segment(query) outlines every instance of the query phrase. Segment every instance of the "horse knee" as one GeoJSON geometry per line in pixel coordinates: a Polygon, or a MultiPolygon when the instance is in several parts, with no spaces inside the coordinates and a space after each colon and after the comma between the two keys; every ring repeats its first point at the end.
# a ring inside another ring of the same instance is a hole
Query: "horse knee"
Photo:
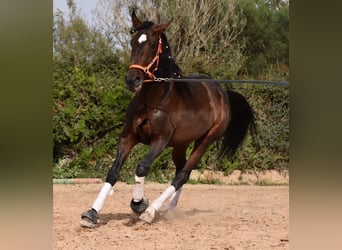
{"type": "Polygon", "coordinates": [[[136,175],[139,177],[143,177],[147,176],[149,170],[149,166],[147,165],[146,165],[139,163],[136,169],[136,175]]]}

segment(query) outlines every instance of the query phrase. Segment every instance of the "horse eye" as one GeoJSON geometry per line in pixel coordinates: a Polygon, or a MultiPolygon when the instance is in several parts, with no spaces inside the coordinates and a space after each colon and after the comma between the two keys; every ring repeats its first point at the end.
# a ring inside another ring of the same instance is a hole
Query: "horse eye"
{"type": "Polygon", "coordinates": [[[134,35],[136,31],[133,27],[130,31],[129,31],[131,35],[134,35]]]}

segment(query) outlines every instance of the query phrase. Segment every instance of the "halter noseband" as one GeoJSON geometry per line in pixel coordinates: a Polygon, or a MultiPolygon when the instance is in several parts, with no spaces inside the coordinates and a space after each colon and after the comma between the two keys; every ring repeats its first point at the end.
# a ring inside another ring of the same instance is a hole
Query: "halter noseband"
{"type": "Polygon", "coordinates": [[[129,66],[129,70],[133,68],[142,70],[150,79],[146,79],[142,82],[151,82],[155,81],[156,77],[153,73],[158,70],[159,62],[159,57],[162,52],[162,40],[160,36],[159,38],[159,42],[157,51],[155,56],[149,64],[145,67],[142,66],[137,64],[133,64],[129,66]],[[151,67],[155,64],[156,64],[155,68],[154,68],[151,73],[151,67]]]}

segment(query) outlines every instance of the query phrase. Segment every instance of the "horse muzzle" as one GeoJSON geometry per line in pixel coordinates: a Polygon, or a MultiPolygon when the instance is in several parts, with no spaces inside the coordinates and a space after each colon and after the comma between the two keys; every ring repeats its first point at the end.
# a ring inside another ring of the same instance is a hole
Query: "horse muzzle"
{"type": "Polygon", "coordinates": [[[125,81],[127,86],[130,91],[134,92],[138,92],[141,88],[144,81],[144,77],[145,77],[144,73],[140,70],[134,69],[129,69],[126,75],[125,81]]]}

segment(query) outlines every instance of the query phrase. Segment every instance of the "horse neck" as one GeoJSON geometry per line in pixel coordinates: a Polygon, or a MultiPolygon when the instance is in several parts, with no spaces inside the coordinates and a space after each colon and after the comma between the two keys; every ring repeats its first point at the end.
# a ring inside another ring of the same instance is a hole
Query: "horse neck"
{"type": "MultiPolygon", "coordinates": [[[[148,102],[147,106],[148,105],[162,109],[168,106],[174,87],[174,82],[159,82],[156,86],[155,84],[151,85],[147,84],[142,88],[141,96],[144,100],[148,102]]],[[[180,78],[182,75],[181,70],[175,62],[171,55],[171,50],[166,38],[165,34],[161,34],[163,47],[162,50],[163,52],[160,54],[158,70],[154,73],[157,78],[180,78]]]]}
{"type": "Polygon", "coordinates": [[[181,70],[180,69],[172,57],[171,53],[171,49],[169,45],[166,37],[165,34],[161,34],[162,41],[163,47],[163,51],[160,56],[160,60],[158,69],[155,73],[156,77],[167,78],[178,78],[182,76],[181,70]]]}
{"type": "Polygon", "coordinates": [[[155,73],[155,76],[158,78],[180,78],[182,75],[176,64],[174,63],[172,58],[168,59],[170,60],[160,60],[160,64],[158,69],[155,73]]]}
{"type": "MultiPolygon", "coordinates": [[[[178,67],[170,55],[166,54],[161,56],[158,70],[156,71],[155,76],[158,78],[176,78],[181,77],[181,73],[178,67]]],[[[160,102],[162,103],[162,106],[166,104],[165,102],[168,102],[170,96],[173,89],[174,82],[159,82],[158,87],[159,91],[158,92],[158,98],[160,98],[160,102]]]]}

